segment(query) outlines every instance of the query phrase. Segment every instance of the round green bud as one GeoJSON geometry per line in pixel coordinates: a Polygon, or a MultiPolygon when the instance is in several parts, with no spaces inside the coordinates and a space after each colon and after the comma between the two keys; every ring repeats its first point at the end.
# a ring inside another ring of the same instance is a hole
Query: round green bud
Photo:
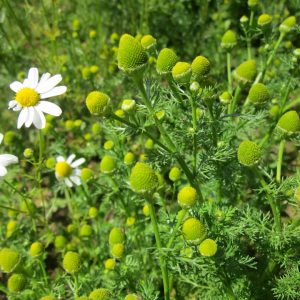
{"type": "Polygon", "coordinates": [[[110,290],[108,290],[104,288],[100,288],[92,291],[89,295],[89,300],[109,300],[111,299],[111,295],[109,291],[110,290]]]}
{"type": "Polygon", "coordinates": [[[149,139],[146,140],[145,144],[145,148],[148,149],[153,149],[154,145],[154,141],[153,140],[149,138],[149,139]]]}
{"type": "Polygon", "coordinates": [[[93,178],[93,171],[89,168],[85,168],[81,169],[81,177],[82,181],[86,181],[84,182],[88,181],[93,178]]]}
{"type": "Polygon", "coordinates": [[[271,98],[269,92],[267,88],[264,84],[260,83],[256,83],[252,85],[249,91],[248,98],[248,100],[252,103],[257,104],[261,104],[270,100],[271,98]]]}
{"type": "Polygon", "coordinates": [[[98,209],[95,207],[90,207],[88,213],[89,217],[92,218],[96,218],[98,214],[98,209]]]}
{"type": "Polygon", "coordinates": [[[135,224],[136,218],[134,217],[128,217],[126,220],[126,225],[131,226],[133,226],[135,224]]]}
{"type": "Polygon", "coordinates": [[[246,140],[239,144],[237,154],[239,163],[246,166],[252,166],[258,163],[261,158],[262,155],[260,147],[254,142],[247,140],[246,140]]]}
{"type": "Polygon", "coordinates": [[[149,216],[150,214],[150,206],[147,204],[146,203],[143,207],[143,213],[145,216],[149,216]]]}
{"type": "Polygon", "coordinates": [[[101,131],[101,125],[98,123],[94,123],[92,126],[92,133],[95,135],[99,134],[101,131]]]}
{"type": "Polygon", "coordinates": [[[44,250],[44,247],[42,243],[40,242],[35,242],[31,244],[29,251],[29,255],[32,257],[37,257],[43,254],[44,250]]]}
{"type": "Polygon", "coordinates": [[[79,119],[78,119],[74,121],[74,127],[81,127],[83,123],[83,120],[79,119]]]}
{"type": "Polygon", "coordinates": [[[115,268],[116,264],[116,263],[115,259],[110,258],[106,260],[105,259],[104,266],[105,264],[105,269],[108,270],[113,270],[115,268]]]}
{"type": "Polygon", "coordinates": [[[11,145],[13,143],[16,138],[16,133],[12,131],[8,131],[4,134],[3,141],[4,145],[11,145]]]}
{"type": "Polygon", "coordinates": [[[264,13],[266,14],[261,14],[258,18],[257,24],[262,27],[267,25],[271,23],[272,19],[272,16],[268,14],[264,13]]]}
{"type": "Polygon", "coordinates": [[[180,251],[180,255],[183,257],[190,258],[192,258],[193,254],[193,249],[190,247],[186,247],[188,248],[185,248],[180,251]]]}
{"type": "Polygon", "coordinates": [[[153,191],[158,187],[158,179],[156,174],[152,168],[147,164],[141,162],[137,162],[135,166],[132,168],[130,178],[130,183],[131,187],[135,192],[140,193],[152,192],[153,191]]]}
{"type": "Polygon", "coordinates": [[[165,116],[165,111],[157,111],[159,112],[155,112],[157,113],[155,114],[158,120],[162,120],[165,116]]]}
{"type": "Polygon", "coordinates": [[[86,141],[90,141],[92,138],[92,137],[91,133],[86,133],[85,135],[84,133],[84,138],[86,141]]]}
{"type": "Polygon", "coordinates": [[[45,163],[45,164],[48,169],[51,169],[55,167],[56,163],[56,161],[54,157],[51,157],[47,159],[45,163]]]}
{"type": "Polygon", "coordinates": [[[14,274],[10,276],[7,283],[8,290],[11,292],[18,292],[22,291],[25,287],[26,283],[26,279],[24,275],[22,274],[14,274]]]}
{"type": "Polygon", "coordinates": [[[169,173],[169,179],[174,182],[180,179],[181,174],[181,170],[177,167],[172,167],[169,173]]]}
{"type": "Polygon", "coordinates": [[[56,298],[55,297],[51,295],[46,295],[48,296],[44,296],[39,299],[41,300],[56,300],[56,298]]]}
{"type": "Polygon", "coordinates": [[[124,112],[125,110],[125,112],[133,110],[136,104],[136,101],[131,99],[127,99],[123,100],[121,107],[124,112]]]}
{"type": "MultiPolygon", "coordinates": [[[[190,84],[190,88],[189,86],[191,92],[197,93],[198,92],[200,88],[200,84],[196,81],[194,81],[190,84]]],[[[192,75],[193,77],[193,74],[192,75]]]]}
{"type": "Polygon", "coordinates": [[[123,230],[121,228],[115,227],[110,231],[109,236],[109,244],[112,246],[116,244],[123,243],[124,243],[125,239],[125,235],[123,230]]]}
{"type": "Polygon", "coordinates": [[[185,84],[189,83],[192,73],[192,69],[190,64],[186,62],[177,62],[173,68],[172,69],[172,74],[173,78],[177,83],[181,84],[185,84]]]}
{"type": "Polygon", "coordinates": [[[257,4],[258,6],[259,0],[248,0],[248,6],[251,7],[251,8],[256,6],[257,4]]]}
{"type": "Polygon", "coordinates": [[[105,155],[102,159],[100,164],[100,168],[101,172],[106,173],[104,174],[109,174],[113,172],[116,168],[116,162],[114,158],[108,155],[105,155]]]}
{"type": "Polygon", "coordinates": [[[131,152],[129,152],[125,154],[124,158],[124,162],[126,165],[130,165],[134,162],[135,158],[134,154],[131,152]]]}
{"type": "Polygon", "coordinates": [[[189,218],[183,223],[182,230],[183,235],[186,241],[196,245],[198,244],[205,238],[206,232],[205,226],[197,219],[195,218],[189,218]]]}
{"type": "Polygon", "coordinates": [[[202,56],[197,56],[193,61],[191,65],[192,71],[192,80],[199,81],[205,76],[209,73],[210,69],[210,63],[208,59],[206,57],[202,56]]]}
{"type": "Polygon", "coordinates": [[[135,38],[128,34],[123,34],[120,40],[119,44],[118,57],[117,56],[118,62],[118,68],[130,74],[144,71],[147,64],[148,59],[147,55],[142,46],[140,42],[135,39],[135,38]]]}
{"type": "Polygon", "coordinates": [[[243,24],[248,22],[249,20],[247,16],[243,15],[240,19],[240,21],[242,24],[243,26],[243,24]]]}
{"type": "Polygon", "coordinates": [[[125,112],[121,109],[119,109],[115,111],[114,114],[119,117],[122,118],[126,117],[125,116],[125,112]]]}
{"type": "Polygon", "coordinates": [[[281,23],[279,27],[279,31],[284,34],[285,33],[287,33],[294,29],[294,28],[296,24],[296,18],[295,16],[291,16],[287,18],[281,23]]]}
{"type": "Polygon", "coordinates": [[[110,102],[110,97],[106,94],[102,92],[96,91],[92,91],[94,92],[89,93],[86,99],[86,105],[89,111],[92,115],[104,115],[110,102]]]}
{"type": "Polygon", "coordinates": [[[66,120],[64,124],[65,128],[65,129],[69,130],[73,129],[74,125],[74,121],[72,120],[66,120]]]}
{"type": "Polygon", "coordinates": [[[229,31],[226,31],[222,38],[221,43],[221,47],[227,50],[231,50],[235,45],[236,47],[237,42],[237,38],[235,32],[231,30],[227,30],[229,31]]]}
{"type": "Polygon", "coordinates": [[[277,124],[277,128],[281,131],[286,134],[291,135],[299,131],[300,129],[300,122],[298,113],[296,111],[292,110],[287,112],[283,115],[282,115],[277,124]]]}
{"type": "Polygon", "coordinates": [[[220,102],[223,104],[227,104],[231,102],[232,98],[231,92],[230,94],[228,91],[224,91],[219,97],[220,102]]]}
{"type": "Polygon", "coordinates": [[[276,119],[279,114],[280,109],[279,105],[275,104],[276,105],[272,105],[269,110],[269,114],[272,118],[276,119]]]}
{"type": "Polygon", "coordinates": [[[93,74],[94,74],[98,73],[99,69],[100,68],[96,65],[92,65],[90,68],[90,72],[93,74]]]}
{"type": "Polygon", "coordinates": [[[124,299],[125,300],[143,300],[136,294],[133,293],[126,295],[124,299]]]}
{"type": "Polygon", "coordinates": [[[26,148],[23,153],[24,157],[27,158],[27,159],[32,157],[34,152],[33,153],[33,149],[29,148],[26,148]]]}
{"type": "Polygon", "coordinates": [[[119,243],[118,244],[114,244],[111,248],[111,253],[113,257],[118,259],[122,258],[122,257],[124,254],[125,248],[123,244],[119,243]]]}
{"type": "Polygon", "coordinates": [[[64,255],[63,262],[63,267],[66,272],[72,274],[76,273],[79,269],[81,264],[80,259],[80,257],[78,253],[70,251],[69,251],[64,255]]]}
{"type": "Polygon", "coordinates": [[[105,142],[103,147],[104,147],[105,150],[109,150],[113,149],[114,145],[114,142],[111,140],[109,140],[105,142]]]}
{"type": "Polygon", "coordinates": [[[235,77],[240,81],[244,83],[253,82],[256,76],[257,72],[256,60],[248,60],[244,62],[237,67],[234,73],[235,77]]]}
{"type": "Polygon", "coordinates": [[[298,48],[294,50],[293,53],[298,59],[300,56],[300,48],[298,48]]]}
{"type": "Polygon", "coordinates": [[[11,231],[12,232],[16,230],[18,223],[16,220],[9,220],[9,222],[8,222],[6,227],[7,231],[11,231]]]}
{"type": "Polygon", "coordinates": [[[66,229],[68,233],[72,233],[74,230],[74,224],[68,224],[66,228],[66,229]]]}
{"type": "Polygon", "coordinates": [[[197,193],[195,188],[188,186],[187,187],[183,187],[179,192],[177,198],[178,203],[180,206],[181,207],[187,209],[192,207],[195,205],[197,198],[197,193]]]}
{"type": "Polygon", "coordinates": [[[144,49],[149,51],[150,50],[154,49],[156,47],[156,43],[157,43],[155,38],[151,35],[146,35],[144,36],[143,36],[141,40],[141,44],[144,49]]]}
{"type": "Polygon", "coordinates": [[[169,74],[170,74],[173,68],[178,61],[179,59],[174,51],[168,48],[165,48],[161,50],[157,58],[156,67],[157,71],[160,75],[169,74]]]}
{"type": "Polygon", "coordinates": [[[204,239],[206,240],[202,241],[198,248],[199,253],[203,256],[210,257],[214,256],[216,254],[217,250],[217,244],[214,240],[210,239],[204,239]]]}
{"type": "Polygon", "coordinates": [[[3,248],[0,252],[0,267],[4,273],[9,273],[13,271],[17,266],[19,263],[21,259],[21,258],[18,252],[14,250],[12,250],[8,248],[3,248]]]}
{"type": "Polygon", "coordinates": [[[59,235],[55,237],[54,244],[55,248],[61,250],[65,248],[67,243],[67,239],[63,236],[61,235],[59,235]]]}
{"type": "Polygon", "coordinates": [[[86,224],[84,224],[84,225],[80,227],[79,234],[80,237],[90,237],[92,235],[93,231],[92,227],[90,225],[86,224]]]}

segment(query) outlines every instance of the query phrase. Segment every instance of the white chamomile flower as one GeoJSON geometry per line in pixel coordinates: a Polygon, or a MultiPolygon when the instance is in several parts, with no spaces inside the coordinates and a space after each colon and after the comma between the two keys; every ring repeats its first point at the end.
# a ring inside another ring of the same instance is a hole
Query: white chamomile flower
{"type": "Polygon", "coordinates": [[[62,112],[61,108],[55,104],[48,101],[42,100],[52,97],[60,95],[65,93],[67,89],[66,86],[56,86],[62,80],[62,76],[59,73],[53,76],[49,73],[44,73],[39,80],[39,73],[37,68],[30,68],[27,77],[23,82],[15,81],[10,84],[10,88],[16,93],[14,100],[9,101],[9,109],[13,109],[15,111],[20,111],[17,123],[17,129],[21,128],[24,124],[28,129],[33,123],[36,128],[41,129],[45,127],[46,123],[44,113],[46,113],[55,116],[60,116],[62,112]]]}
{"type": "MultiPolygon", "coordinates": [[[[6,175],[7,174],[7,170],[6,167],[11,164],[18,163],[18,158],[16,156],[9,154],[1,154],[0,157],[0,177],[2,177],[6,175]]],[[[0,132],[0,145],[3,139],[3,136],[0,132]]]]}
{"type": "Polygon", "coordinates": [[[75,185],[80,185],[81,183],[81,170],[77,168],[84,163],[86,159],[82,158],[78,159],[74,161],[75,157],[75,154],[71,154],[66,160],[63,156],[58,156],[56,159],[55,174],[57,179],[59,180],[63,180],[68,187],[72,187],[75,183],[75,185]]]}

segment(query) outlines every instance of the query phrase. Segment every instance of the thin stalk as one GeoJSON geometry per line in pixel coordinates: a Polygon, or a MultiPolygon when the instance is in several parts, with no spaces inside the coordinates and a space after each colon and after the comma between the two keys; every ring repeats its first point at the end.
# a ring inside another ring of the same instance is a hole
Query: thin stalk
{"type": "Polygon", "coordinates": [[[197,126],[196,106],[195,104],[194,97],[190,96],[189,99],[192,110],[192,117],[193,135],[193,170],[194,176],[196,175],[197,163],[197,140],[196,136],[197,126]]]}
{"type": "Polygon", "coordinates": [[[232,91],[232,81],[231,64],[231,54],[228,50],[227,55],[227,70],[228,86],[228,91],[231,95],[232,91]]]}
{"type": "Polygon", "coordinates": [[[74,280],[74,298],[77,299],[78,295],[78,279],[76,274],[75,274],[72,276],[74,280]]]}
{"type": "Polygon", "coordinates": [[[234,112],[237,104],[238,98],[241,92],[241,88],[240,85],[238,85],[235,91],[234,97],[231,103],[232,104],[228,106],[228,113],[231,114],[234,112]]]}
{"type": "Polygon", "coordinates": [[[162,254],[162,246],[160,237],[159,232],[157,220],[155,212],[155,209],[152,202],[152,199],[149,199],[148,203],[150,208],[150,215],[153,229],[156,241],[156,246],[158,250],[160,253],[160,259],[159,257],[161,272],[162,272],[164,291],[164,298],[165,300],[169,300],[170,298],[169,283],[168,272],[165,260],[162,254]]]}
{"type": "Polygon", "coordinates": [[[185,209],[183,209],[182,214],[181,212],[179,219],[178,217],[177,222],[174,228],[170,238],[167,245],[167,248],[171,248],[173,245],[174,239],[175,241],[176,233],[177,233],[180,226],[187,212],[187,210],[185,209]]]}
{"type": "Polygon", "coordinates": [[[281,181],[281,177],[282,163],[284,150],[285,144],[285,139],[282,139],[280,143],[279,148],[277,160],[277,165],[276,176],[276,180],[279,184],[281,181]]]}
{"type": "Polygon", "coordinates": [[[166,77],[170,88],[174,94],[177,99],[182,103],[183,100],[181,95],[178,91],[176,85],[175,85],[173,80],[171,76],[172,75],[169,75],[166,77]]]}
{"type": "Polygon", "coordinates": [[[42,272],[43,278],[46,285],[48,285],[48,279],[47,274],[45,268],[44,262],[40,259],[38,259],[38,261],[40,268],[42,272]]]}

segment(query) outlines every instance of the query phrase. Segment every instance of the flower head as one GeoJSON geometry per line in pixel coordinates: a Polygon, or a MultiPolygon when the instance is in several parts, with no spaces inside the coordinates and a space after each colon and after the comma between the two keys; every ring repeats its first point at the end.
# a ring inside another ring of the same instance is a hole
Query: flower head
{"type": "Polygon", "coordinates": [[[20,111],[17,123],[17,129],[21,128],[24,124],[28,128],[33,124],[36,128],[41,129],[45,128],[46,124],[44,113],[46,113],[55,116],[61,116],[62,110],[56,104],[43,100],[49,98],[60,95],[65,93],[67,89],[66,86],[56,86],[62,80],[62,76],[59,73],[53,76],[49,73],[44,73],[39,80],[39,73],[37,68],[30,68],[27,77],[23,82],[15,81],[10,84],[10,88],[16,93],[15,98],[9,102],[9,109],[13,109],[15,111],[20,111]]]}
{"type": "Polygon", "coordinates": [[[214,240],[210,239],[204,239],[206,240],[202,241],[198,248],[199,252],[202,256],[210,257],[215,255],[217,251],[217,244],[214,240]]]}
{"type": "Polygon", "coordinates": [[[188,186],[184,187],[179,191],[177,198],[179,205],[183,208],[190,208],[194,206],[196,202],[197,198],[197,194],[196,190],[192,187],[188,186]]]}
{"type": "Polygon", "coordinates": [[[161,50],[157,58],[156,67],[158,73],[162,75],[171,73],[172,69],[178,61],[179,59],[175,52],[172,50],[168,48],[165,48],[161,50]]]}
{"type": "Polygon", "coordinates": [[[88,109],[92,115],[104,115],[106,111],[109,106],[110,102],[110,97],[106,94],[102,92],[98,91],[94,91],[89,93],[86,99],[86,105],[88,109]]]}
{"type": "Polygon", "coordinates": [[[5,273],[9,273],[13,271],[17,266],[19,263],[21,259],[21,258],[18,252],[14,250],[7,248],[3,248],[0,252],[0,266],[3,272],[5,273]]]}
{"type": "Polygon", "coordinates": [[[287,33],[294,29],[294,28],[296,24],[296,18],[295,16],[291,16],[287,18],[280,24],[279,29],[279,31],[282,33],[287,33]]]}
{"type": "Polygon", "coordinates": [[[244,83],[250,82],[254,81],[257,71],[256,61],[254,60],[247,60],[239,65],[236,69],[234,73],[235,77],[240,81],[244,83]]]}
{"type": "Polygon", "coordinates": [[[110,231],[109,238],[109,242],[110,246],[112,246],[119,243],[124,243],[125,239],[125,235],[123,230],[121,228],[115,227],[110,231]]]}
{"type": "MultiPolygon", "coordinates": [[[[0,177],[2,177],[6,175],[7,174],[7,170],[6,167],[11,164],[18,163],[18,158],[16,156],[9,154],[1,154],[0,157],[0,177]]],[[[0,145],[3,139],[3,136],[0,132],[0,145]]]]}
{"type": "Polygon", "coordinates": [[[104,288],[98,288],[100,289],[96,289],[92,291],[89,295],[89,299],[92,300],[106,300],[110,299],[110,295],[111,297],[109,290],[108,290],[104,288]]]}
{"type": "Polygon", "coordinates": [[[242,165],[248,166],[252,166],[258,163],[258,162],[261,158],[262,154],[260,147],[254,142],[247,140],[245,140],[240,144],[237,152],[238,160],[242,165]]]}
{"type": "Polygon", "coordinates": [[[186,62],[177,62],[173,68],[172,69],[172,74],[173,78],[177,83],[181,84],[185,84],[189,83],[192,73],[192,69],[190,64],[186,62]]]}
{"type": "Polygon", "coordinates": [[[296,133],[296,132],[300,131],[300,119],[298,114],[296,111],[292,110],[287,112],[283,115],[282,115],[277,124],[277,128],[284,133],[285,133],[289,135],[296,133]]]}
{"type": "Polygon", "coordinates": [[[258,18],[258,22],[257,20],[258,25],[263,27],[264,26],[268,25],[272,20],[272,16],[268,14],[264,13],[265,14],[261,14],[258,18]]]}
{"type": "Polygon", "coordinates": [[[197,56],[193,61],[191,65],[192,71],[192,79],[198,81],[202,78],[209,73],[210,69],[210,63],[208,59],[206,57],[202,56],[197,56]]]}
{"type": "Polygon", "coordinates": [[[64,255],[63,262],[63,267],[65,270],[67,272],[72,274],[77,272],[79,269],[81,264],[80,261],[80,257],[78,253],[70,251],[69,251],[64,255]]]}
{"type": "Polygon", "coordinates": [[[222,38],[221,43],[221,47],[227,50],[229,50],[233,48],[237,43],[237,38],[235,32],[231,30],[227,30],[229,31],[226,31],[222,38]]]}
{"type": "Polygon", "coordinates": [[[252,103],[257,104],[261,104],[270,100],[270,94],[267,88],[264,84],[260,83],[256,83],[254,84],[253,84],[249,91],[248,98],[248,100],[252,103]]]}
{"type": "Polygon", "coordinates": [[[60,156],[56,157],[55,174],[57,179],[59,180],[63,180],[68,187],[72,187],[75,183],[75,185],[80,185],[81,183],[81,172],[82,171],[77,168],[84,163],[86,159],[82,158],[78,159],[74,161],[75,157],[75,154],[71,154],[66,160],[64,157],[60,156]]]}
{"type": "Polygon", "coordinates": [[[182,230],[183,235],[186,240],[191,243],[195,244],[199,244],[204,238],[206,234],[206,230],[205,227],[198,219],[194,218],[189,218],[183,223],[182,230]]]}
{"type": "Polygon", "coordinates": [[[10,276],[7,283],[7,286],[10,292],[19,292],[23,290],[25,288],[26,280],[25,276],[22,274],[14,274],[10,276]]]}

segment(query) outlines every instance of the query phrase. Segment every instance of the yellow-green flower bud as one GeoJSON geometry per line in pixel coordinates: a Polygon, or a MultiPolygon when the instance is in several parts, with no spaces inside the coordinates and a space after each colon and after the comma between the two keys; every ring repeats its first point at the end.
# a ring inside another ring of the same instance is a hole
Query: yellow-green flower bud
{"type": "Polygon", "coordinates": [[[111,140],[109,140],[104,143],[104,148],[105,150],[109,150],[113,149],[114,146],[114,142],[111,140]]]}
{"type": "Polygon", "coordinates": [[[3,248],[0,252],[0,266],[1,270],[5,273],[9,273],[13,271],[16,268],[19,263],[21,259],[21,258],[18,252],[14,250],[12,250],[8,248],[3,248]]]}
{"type": "Polygon", "coordinates": [[[152,50],[156,47],[156,43],[157,43],[155,38],[151,35],[147,35],[143,36],[141,40],[141,44],[144,49],[148,51],[152,50]]]}
{"type": "Polygon", "coordinates": [[[260,83],[256,83],[254,84],[253,84],[249,91],[248,98],[248,100],[252,103],[257,104],[261,104],[270,100],[271,97],[267,88],[264,84],[260,83]]]}
{"type": "Polygon", "coordinates": [[[81,264],[80,259],[80,257],[78,253],[70,251],[69,251],[64,255],[63,262],[63,266],[64,270],[68,273],[74,274],[74,273],[78,272],[79,269],[81,264]]]}
{"type": "Polygon", "coordinates": [[[294,50],[293,53],[298,59],[300,56],[300,48],[298,48],[294,50]]]}
{"type": "Polygon", "coordinates": [[[125,112],[121,109],[119,109],[115,111],[114,114],[119,117],[122,118],[126,117],[125,116],[125,112]]]}
{"type": "Polygon", "coordinates": [[[168,48],[165,48],[161,50],[157,58],[156,67],[157,71],[160,75],[169,74],[170,74],[173,68],[178,61],[179,59],[174,51],[168,48]]]}
{"type": "Polygon", "coordinates": [[[92,218],[96,218],[98,214],[98,209],[95,207],[90,207],[88,213],[89,217],[92,218]]]}
{"type": "Polygon", "coordinates": [[[147,204],[146,203],[143,207],[143,213],[145,216],[149,216],[150,214],[150,206],[147,204]]]}
{"type": "Polygon", "coordinates": [[[72,29],[75,31],[79,30],[80,26],[81,25],[79,20],[78,19],[74,19],[72,22],[72,29]]]}
{"type": "Polygon", "coordinates": [[[258,163],[261,158],[262,155],[260,147],[254,142],[247,140],[245,140],[239,145],[237,153],[239,163],[243,165],[248,166],[252,166],[258,163]]]}
{"type": "Polygon", "coordinates": [[[84,224],[84,225],[80,227],[79,234],[80,237],[90,237],[92,235],[93,231],[92,227],[90,225],[86,224],[84,224]]]}
{"type": "Polygon", "coordinates": [[[106,94],[102,92],[96,91],[92,91],[94,92],[89,93],[86,99],[86,105],[88,109],[92,115],[104,115],[110,102],[110,97],[106,94]]]}
{"type": "Polygon", "coordinates": [[[186,241],[197,245],[198,244],[205,238],[206,232],[205,226],[197,219],[195,218],[189,218],[183,223],[182,230],[183,235],[186,241]]]}
{"type": "Polygon", "coordinates": [[[84,182],[88,181],[93,178],[93,171],[89,168],[83,168],[81,171],[81,177],[82,181],[86,181],[84,182]]]}
{"type": "Polygon", "coordinates": [[[287,33],[293,30],[296,24],[296,18],[295,16],[291,16],[287,18],[280,24],[279,29],[279,31],[284,34],[285,33],[287,33]]]}
{"type": "Polygon", "coordinates": [[[169,173],[169,179],[174,182],[180,179],[181,174],[181,170],[177,167],[172,167],[169,173]]]}
{"type": "Polygon", "coordinates": [[[135,39],[135,38],[128,34],[123,34],[121,38],[119,43],[118,58],[118,68],[130,74],[141,72],[145,69],[148,59],[147,55],[142,46],[140,42],[135,39]]]}
{"type": "Polygon", "coordinates": [[[249,20],[247,16],[243,15],[240,19],[240,21],[242,24],[243,26],[243,24],[248,22],[249,20]]]}
{"type": "Polygon", "coordinates": [[[202,56],[197,56],[193,61],[191,65],[192,71],[192,80],[199,81],[205,76],[209,73],[210,69],[210,63],[208,59],[206,57],[202,56]]]}
{"type": "Polygon", "coordinates": [[[230,94],[228,91],[224,91],[219,97],[220,102],[223,104],[227,104],[231,102],[232,98],[231,92],[230,94]]]}
{"type": "Polygon", "coordinates": [[[35,242],[31,244],[29,251],[29,255],[32,257],[37,257],[43,254],[44,250],[44,247],[42,243],[40,242],[35,242]]]}
{"type": "Polygon", "coordinates": [[[69,130],[73,129],[74,125],[74,121],[72,120],[66,120],[64,123],[65,129],[69,130]]]}
{"type": "Polygon", "coordinates": [[[68,224],[66,228],[66,229],[68,233],[72,233],[74,230],[74,225],[72,224],[68,224]]]}
{"type": "Polygon", "coordinates": [[[172,74],[173,78],[177,83],[182,84],[186,84],[190,82],[191,77],[192,73],[192,69],[190,64],[186,62],[177,62],[173,68],[172,69],[172,74]]]}
{"type": "Polygon", "coordinates": [[[153,140],[149,138],[149,139],[146,140],[145,144],[145,148],[148,149],[153,149],[154,145],[154,141],[153,140]]]}
{"type": "Polygon", "coordinates": [[[105,264],[105,269],[108,270],[113,270],[115,268],[116,264],[116,263],[115,259],[110,258],[106,260],[105,259],[104,266],[105,264]]]}
{"type": "Polygon", "coordinates": [[[54,157],[51,157],[47,159],[45,163],[45,164],[48,169],[51,169],[55,167],[56,163],[56,161],[54,157]]]}
{"type": "Polygon", "coordinates": [[[158,180],[157,176],[152,168],[147,164],[141,162],[137,162],[135,166],[132,168],[130,178],[130,183],[131,187],[135,192],[140,193],[152,192],[153,191],[158,187],[158,180]]]}
{"type": "Polygon", "coordinates": [[[118,259],[122,258],[122,257],[124,254],[125,248],[123,244],[119,243],[118,244],[114,244],[111,249],[111,253],[113,257],[118,259]]]}
{"type": "Polygon", "coordinates": [[[236,47],[237,42],[237,38],[235,32],[231,30],[227,30],[229,31],[226,31],[222,38],[221,43],[221,47],[227,50],[231,50],[235,45],[236,47]]]}
{"type": "Polygon", "coordinates": [[[94,123],[92,126],[92,133],[95,135],[99,134],[101,131],[101,125],[98,123],[94,123]]]}
{"type": "Polygon", "coordinates": [[[268,14],[264,13],[266,14],[261,14],[258,18],[257,24],[260,26],[262,26],[262,27],[267,25],[271,23],[272,19],[272,16],[268,14]]]}
{"type": "Polygon", "coordinates": [[[135,158],[134,154],[131,152],[129,152],[125,154],[124,158],[124,162],[126,165],[130,165],[134,162],[135,158]]]}
{"type": "Polygon", "coordinates": [[[92,65],[90,68],[90,72],[93,74],[94,74],[98,73],[99,69],[100,68],[96,65],[92,65]]]}
{"type": "Polygon", "coordinates": [[[135,224],[136,218],[134,217],[128,217],[126,220],[126,225],[131,226],[133,226],[135,224]]]}
{"type": "Polygon", "coordinates": [[[124,100],[123,101],[121,107],[123,111],[128,112],[126,111],[130,111],[134,109],[136,103],[135,100],[130,99],[126,99],[124,100]]]}
{"type": "Polygon", "coordinates": [[[34,152],[33,153],[33,149],[29,148],[26,148],[23,153],[24,157],[27,158],[27,159],[32,157],[34,152]]]}
{"type": "Polygon", "coordinates": [[[179,191],[177,198],[178,203],[180,206],[181,207],[186,209],[190,208],[194,206],[197,200],[197,193],[195,188],[188,186],[183,188],[179,191]]]}
{"type": "Polygon", "coordinates": [[[22,291],[25,287],[26,283],[26,279],[24,275],[22,274],[14,274],[10,276],[8,280],[7,285],[9,291],[14,293],[22,291]]]}
{"type": "Polygon", "coordinates": [[[256,76],[257,72],[256,60],[248,60],[244,62],[237,67],[234,73],[235,77],[240,81],[244,83],[253,82],[256,76]]]}
{"type": "Polygon", "coordinates": [[[165,116],[165,111],[159,111],[155,114],[158,120],[162,120],[165,116]]]}
{"type": "Polygon", "coordinates": [[[101,172],[106,173],[104,174],[109,174],[113,172],[116,168],[116,162],[114,158],[108,155],[105,155],[102,159],[100,164],[100,168],[101,172]]]}
{"type": "Polygon", "coordinates": [[[217,244],[214,240],[210,239],[204,239],[206,240],[202,241],[198,248],[199,253],[203,256],[210,257],[214,256],[216,254],[217,250],[217,244]]]}
{"type": "Polygon", "coordinates": [[[124,243],[125,239],[125,235],[123,230],[121,228],[115,227],[110,231],[109,238],[109,242],[110,246],[116,245],[114,244],[124,243]]]}
{"type": "Polygon", "coordinates": [[[288,135],[291,135],[299,131],[300,131],[300,122],[298,113],[296,111],[292,110],[287,112],[283,115],[282,115],[277,124],[277,128],[282,132],[288,135]]]}
{"type": "Polygon", "coordinates": [[[110,290],[108,290],[104,288],[100,288],[92,291],[89,295],[89,300],[109,300],[111,299],[111,295],[109,291],[110,290]]]}
{"type": "Polygon", "coordinates": [[[143,299],[136,294],[132,293],[133,294],[129,294],[125,296],[124,300],[141,300],[143,299]]]}
{"type": "MultiPolygon", "coordinates": [[[[189,86],[191,92],[196,93],[198,92],[200,88],[200,84],[196,81],[194,81],[190,84],[190,88],[189,86]]],[[[193,78],[193,74],[192,72],[192,76],[193,78]]]]}
{"type": "Polygon", "coordinates": [[[55,248],[61,250],[65,248],[67,243],[67,239],[64,236],[60,235],[58,236],[56,236],[54,242],[55,248]]]}

